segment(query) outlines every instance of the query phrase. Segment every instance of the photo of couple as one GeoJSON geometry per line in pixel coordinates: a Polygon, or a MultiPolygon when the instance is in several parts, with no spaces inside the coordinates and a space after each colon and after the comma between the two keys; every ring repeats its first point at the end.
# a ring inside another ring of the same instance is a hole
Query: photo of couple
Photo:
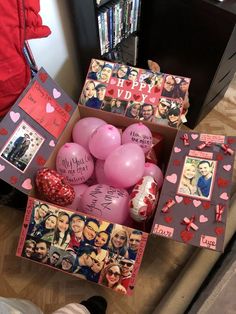
{"type": "Polygon", "coordinates": [[[214,175],[216,170],[216,161],[202,159],[186,157],[181,177],[179,186],[177,192],[180,194],[197,197],[199,198],[210,199],[213,182],[214,175]]]}

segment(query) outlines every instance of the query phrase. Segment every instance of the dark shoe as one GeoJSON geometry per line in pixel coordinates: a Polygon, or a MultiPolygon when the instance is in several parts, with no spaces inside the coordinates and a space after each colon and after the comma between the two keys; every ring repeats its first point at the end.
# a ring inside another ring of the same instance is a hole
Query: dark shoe
{"type": "Polygon", "coordinates": [[[85,306],[91,314],[105,314],[106,312],[107,306],[107,302],[105,298],[101,296],[93,296],[88,299],[84,301],[81,302],[81,304],[85,306]]]}

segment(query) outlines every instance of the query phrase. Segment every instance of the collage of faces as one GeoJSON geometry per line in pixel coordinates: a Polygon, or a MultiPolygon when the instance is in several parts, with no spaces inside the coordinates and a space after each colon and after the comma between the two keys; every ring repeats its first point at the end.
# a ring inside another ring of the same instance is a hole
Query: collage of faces
{"type": "Polygon", "coordinates": [[[214,175],[216,171],[216,161],[204,159],[195,158],[187,157],[185,161],[180,182],[178,189],[178,193],[181,194],[191,196],[196,198],[210,199],[212,187],[214,183],[214,175]]]}
{"type": "Polygon", "coordinates": [[[121,293],[126,294],[129,286],[136,258],[142,238],[142,232],[134,229],[87,217],[73,211],[64,210],[47,203],[42,203],[34,199],[34,205],[23,249],[21,256],[25,257],[72,274],[80,278],[99,283],[121,293]]]}
{"type": "Polygon", "coordinates": [[[91,108],[98,109],[126,116],[130,118],[142,120],[151,122],[164,124],[172,127],[177,128],[180,123],[180,118],[182,111],[182,103],[187,95],[190,82],[189,78],[180,77],[161,73],[155,73],[151,71],[120,64],[109,63],[101,60],[93,59],[90,66],[86,81],[81,94],[79,102],[81,104],[91,108]],[[155,88],[155,92],[161,94],[156,104],[147,103],[135,101],[127,101],[123,99],[113,98],[105,93],[112,77],[133,81],[143,82],[155,88]]]}

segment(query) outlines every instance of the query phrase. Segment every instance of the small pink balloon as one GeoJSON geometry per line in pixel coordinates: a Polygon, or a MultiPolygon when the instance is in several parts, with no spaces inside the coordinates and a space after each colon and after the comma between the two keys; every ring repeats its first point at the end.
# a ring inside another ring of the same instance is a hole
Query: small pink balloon
{"type": "Polygon", "coordinates": [[[56,159],[56,166],[57,172],[65,177],[66,182],[72,185],[77,185],[85,182],[92,175],[94,168],[94,163],[92,157],[85,148],[78,144],[74,143],[65,143],[59,150],[56,159]]]}
{"type": "Polygon", "coordinates": [[[72,204],[68,206],[67,207],[77,211],[78,209],[79,211],[82,206],[81,203],[82,196],[84,192],[85,192],[88,187],[88,185],[84,184],[80,184],[78,185],[74,185],[73,188],[75,192],[75,198],[72,204]]]}
{"type": "Polygon", "coordinates": [[[153,177],[155,181],[157,184],[157,188],[160,189],[163,183],[163,174],[160,168],[156,165],[152,163],[147,162],[145,163],[144,172],[144,176],[149,176],[153,177]]]}
{"type": "Polygon", "coordinates": [[[106,158],[104,166],[104,171],[105,175],[111,184],[113,186],[122,188],[126,188],[135,185],[142,177],[144,172],[145,156],[143,151],[139,145],[132,143],[128,143],[122,145],[117,148],[106,158]]]}
{"type": "Polygon", "coordinates": [[[149,128],[146,126],[141,122],[137,123],[132,124],[125,129],[122,134],[122,144],[129,143],[134,143],[138,144],[143,150],[145,154],[146,153],[151,149],[152,145],[152,134],[149,128]]]}
{"type": "Polygon", "coordinates": [[[111,184],[107,178],[104,172],[104,165],[105,161],[103,160],[97,159],[95,163],[95,170],[96,178],[98,183],[101,184],[111,185],[111,184]]]}
{"type": "Polygon", "coordinates": [[[103,184],[98,184],[90,187],[86,190],[82,197],[82,206],[81,211],[86,214],[92,215],[98,218],[104,219],[114,223],[123,224],[127,225],[130,220],[129,215],[129,209],[128,205],[129,201],[129,195],[127,191],[123,189],[119,189],[103,184]]]}
{"type": "Polygon", "coordinates": [[[106,124],[99,127],[94,131],[90,138],[89,143],[89,149],[91,154],[97,158],[103,160],[105,160],[108,155],[116,148],[121,145],[121,136],[120,132],[117,128],[110,124],[106,124]]]}
{"type": "Polygon", "coordinates": [[[79,120],[74,126],[72,132],[72,137],[74,142],[81,145],[86,149],[89,150],[89,146],[88,145],[90,137],[96,129],[102,125],[106,124],[106,122],[101,119],[93,117],[87,117],[79,120]]]}

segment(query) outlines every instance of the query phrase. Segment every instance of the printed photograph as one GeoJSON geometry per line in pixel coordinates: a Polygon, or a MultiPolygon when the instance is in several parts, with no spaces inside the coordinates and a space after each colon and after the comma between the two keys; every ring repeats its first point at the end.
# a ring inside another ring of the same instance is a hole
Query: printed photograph
{"type": "Polygon", "coordinates": [[[152,86],[153,88],[154,86],[156,87],[155,90],[156,93],[160,92],[161,89],[163,84],[164,74],[162,73],[155,73],[149,70],[145,70],[143,69],[142,68],[139,80],[141,82],[143,82],[147,84],[152,86]]]}
{"type": "Polygon", "coordinates": [[[177,193],[183,195],[191,196],[195,198],[210,199],[211,197],[212,190],[214,183],[214,179],[217,166],[217,161],[205,159],[186,157],[185,160],[181,177],[177,193]]]}
{"type": "Polygon", "coordinates": [[[190,82],[190,79],[166,74],[168,75],[165,75],[163,87],[160,95],[168,98],[180,99],[178,100],[182,101],[184,100],[188,90],[190,82]]]}
{"type": "Polygon", "coordinates": [[[155,116],[157,119],[159,123],[167,125],[171,127],[176,128],[179,126],[181,117],[182,107],[181,103],[174,100],[168,99],[164,97],[163,97],[159,99],[156,110],[155,111],[155,116]]]}
{"type": "Polygon", "coordinates": [[[104,112],[105,111],[122,115],[125,115],[126,110],[128,103],[127,101],[122,100],[106,96],[104,99],[103,104],[101,108],[104,112]]]}
{"type": "Polygon", "coordinates": [[[83,88],[82,93],[80,97],[79,103],[88,107],[96,109],[100,109],[102,107],[106,91],[106,84],[101,83],[91,80],[87,80],[83,88]]]}
{"type": "Polygon", "coordinates": [[[22,172],[26,172],[25,171],[29,165],[44,141],[44,138],[26,123],[27,122],[22,121],[13,134],[5,146],[0,154],[3,159],[4,159],[13,166],[22,172]]]}

